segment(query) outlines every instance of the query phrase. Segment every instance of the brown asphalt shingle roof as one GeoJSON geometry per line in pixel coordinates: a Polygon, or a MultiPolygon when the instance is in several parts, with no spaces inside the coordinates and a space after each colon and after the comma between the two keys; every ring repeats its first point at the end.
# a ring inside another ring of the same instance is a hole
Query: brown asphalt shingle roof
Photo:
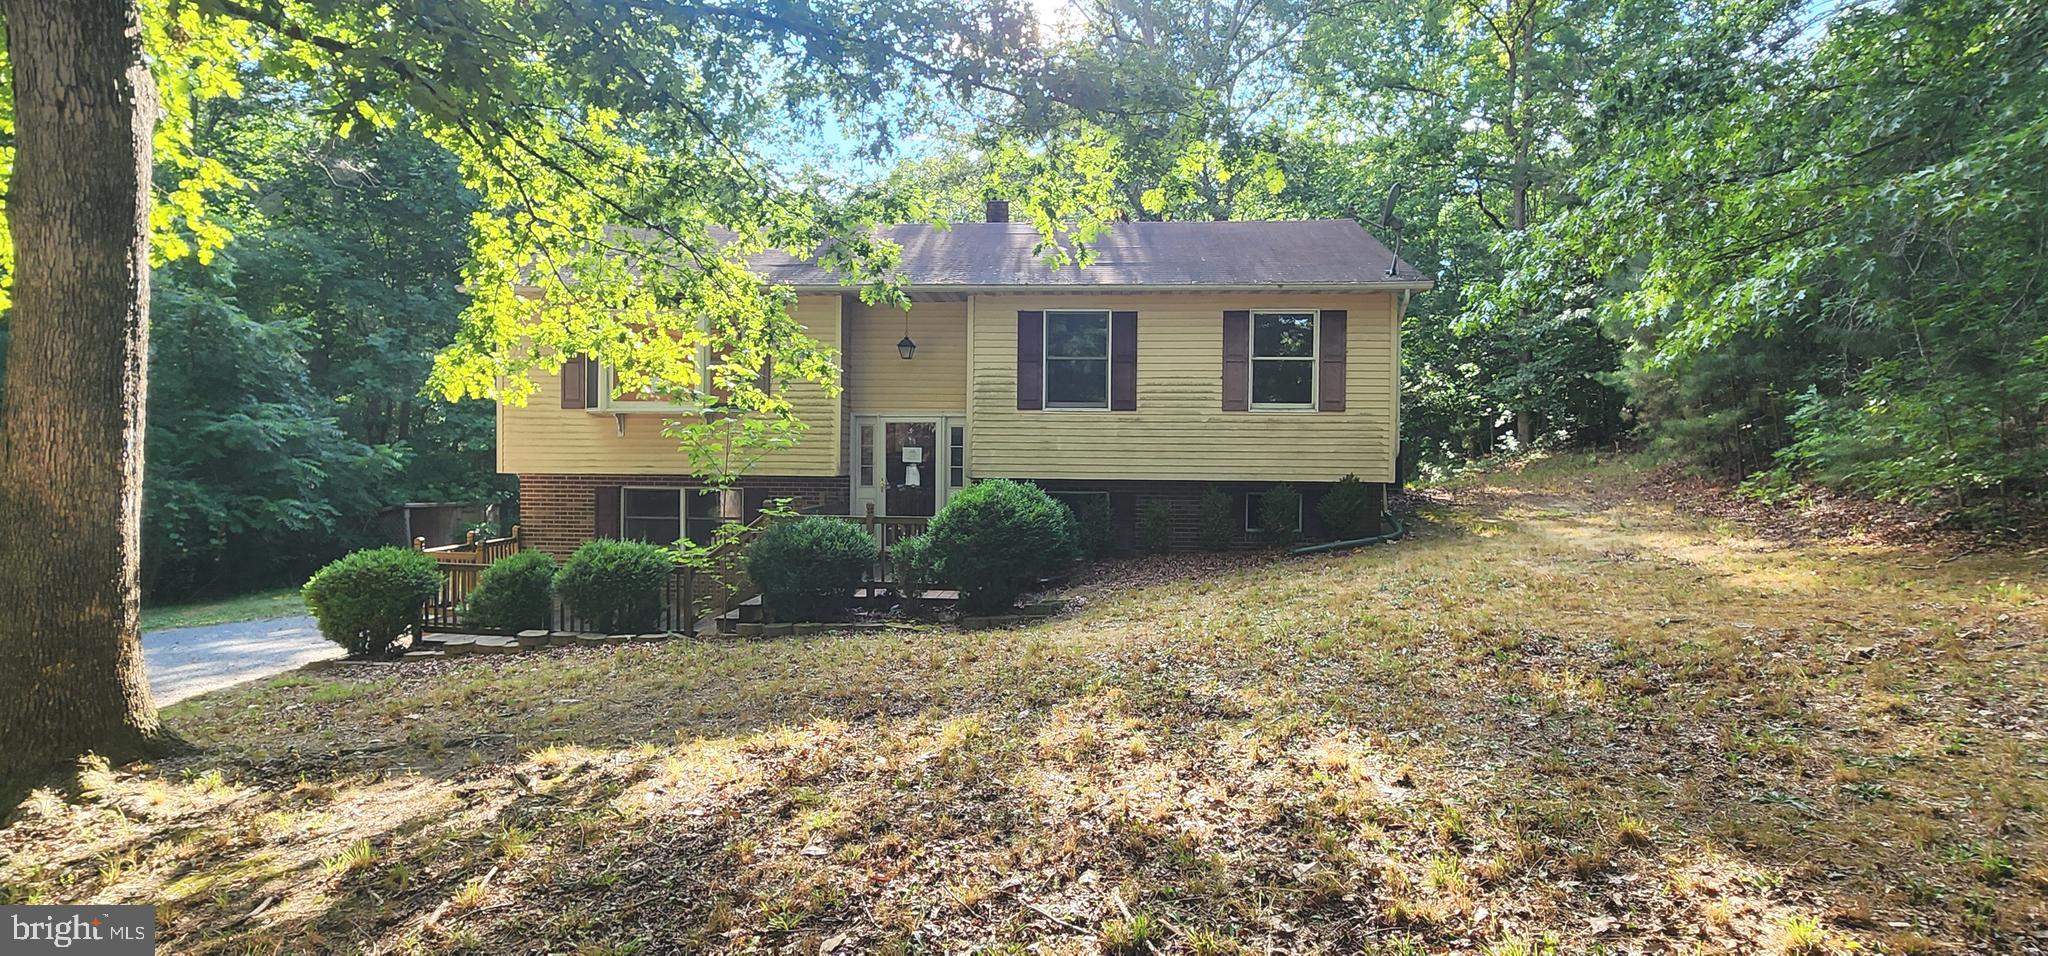
{"type": "MultiPolygon", "coordinates": [[[[968,223],[942,229],[921,223],[888,227],[882,232],[903,247],[902,270],[912,288],[1058,287],[1183,286],[1194,288],[1367,285],[1425,287],[1430,280],[1406,262],[1399,263],[1395,277],[1386,275],[1394,254],[1352,219],[1291,221],[1117,222],[1096,239],[1094,260],[1085,267],[1050,268],[1034,250],[1040,235],[1030,223],[968,223]]],[[[752,256],[749,262],[771,282],[801,287],[837,287],[837,279],[823,268],[778,251],[752,256]]]]}

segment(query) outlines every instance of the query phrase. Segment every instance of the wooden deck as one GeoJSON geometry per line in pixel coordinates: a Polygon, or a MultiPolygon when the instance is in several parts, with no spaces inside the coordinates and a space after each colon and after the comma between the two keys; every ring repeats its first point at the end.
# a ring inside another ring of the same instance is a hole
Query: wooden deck
{"type": "MultiPolygon", "coordinates": [[[[745,574],[744,550],[772,520],[765,515],[750,526],[737,542],[713,550],[705,566],[676,565],[664,587],[657,630],[677,634],[729,633],[740,623],[756,623],[763,619],[759,590],[745,574]]],[[[472,532],[464,543],[434,548],[425,548],[423,539],[416,539],[415,548],[435,558],[443,579],[439,594],[422,606],[417,633],[480,633],[465,617],[468,602],[486,566],[523,548],[518,526],[514,526],[506,537],[482,538],[472,532]]],[[[858,603],[900,595],[906,577],[891,555],[897,543],[925,532],[931,519],[919,516],[878,516],[870,505],[866,514],[821,516],[858,524],[879,542],[877,558],[852,598],[858,603]]],[[[571,633],[584,632],[584,623],[558,601],[549,622],[552,631],[571,633]]],[[[958,591],[933,589],[922,592],[924,601],[945,603],[958,600],[958,591]]]]}

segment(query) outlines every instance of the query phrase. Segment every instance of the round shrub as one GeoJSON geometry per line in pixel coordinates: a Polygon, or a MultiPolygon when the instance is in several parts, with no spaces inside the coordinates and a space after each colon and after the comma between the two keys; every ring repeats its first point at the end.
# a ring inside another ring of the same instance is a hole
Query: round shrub
{"type": "Polygon", "coordinates": [[[1068,508],[1072,517],[1076,545],[1083,558],[1093,562],[1110,551],[1113,543],[1113,528],[1108,495],[1094,493],[1081,493],[1054,499],[1063,502],[1068,508]]]}
{"type": "Polygon", "coordinates": [[[648,631],[658,623],[662,607],[662,593],[672,569],[670,552],[656,545],[632,541],[602,539],[590,541],[574,552],[555,575],[556,592],[585,628],[610,633],[630,633],[648,631]]]}
{"type": "Polygon", "coordinates": [[[1259,523],[1261,539],[1272,545],[1285,545],[1298,539],[1300,535],[1301,501],[1300,495],[1292,484],[1282,483],[1271,487],[1260,494],[1260,516],[1259,523]]]}
{"type": "Polygon", "coordinates": [[[938,573],[962,590],[962,610],[990,614],[1010,608],[1020,594],[1037,584],[1041,578],[1070,564],[1076,557],[1075,535],[1069,510],[1036,486],[998,478],[975,483],[957,493],[932,521],[928,534],[938,573]]]}
{"type": "Polygon", "coordinates": [[[877,545],[865,530],[849,522],[818,515],[770,525],[746,551],[747,573],[762,591],[764,604],[779,619],[789,621],[828,621],[843,617],[851,597],[877,556],[877,545]]]}
{"type": "Polygon", "coordinates": [[[1153,499],[1145,502],[1139,509],[1136,522],[1136,537],[1139,548],[1147,552],[1162,552],[1170,547],[1174,513],[1171,503],[1163,499],[1153,499]]]}
{"type": "Polygon", "coordinates": [[[513,554],[495,561],[480,574],[477,587],[471,592],[464,620],[475,627],[496,630],[546,629],[551,624],[556,564],[553,557],[545,552],[526,551],[513,554]]]}
{"type": "Polygon", "coordinates": [[[898,576],[908,584],[915,586],[936,586],[944,583],[936,566],[936,555],[932,551],[930,534],[921,534],[901,539],[890,548],[890,561],[898,576]]]}
{"type": "Polygon", "coordinates": [[[1214,551],[1227,549],[1238,538],[1240,527],[1232,496],[1214,485],[1205,488],[1197,503],[1197,527],[1198,543],[1203,549],[1214,551]]]}
{"type": "Polygon", "coordinates": [[[386,654],[403,632],[418,622],[423,604],[438,595],[443,581],[434,559],[424,553],[401,547],[384,547],[353,552],[321,568],[302,588],[302,595],[324,638],[342,646],[352,658],[386,654]]]}
{"type": "Polygon", "coordinates": [[[1374,534],[1380,530],[1381,522],[1378,495],[1365,483],[1352,474],[1347,474],[1331,487],[1318,502],[1316,511],[1330,540],[1351,540],[1374,534]]]}
{"type": "Polygon", "coordinates": [[[920,615],[933,608],[926,601],[926,595],[929,590],[946,586],[936,566],[936,556],[931,546],[931,536],[926,533],[900,539],[890,547],[888,557],[890,567],[898,582],[896,591],[903,600],[902,608],[911,614],[920,615]]]}

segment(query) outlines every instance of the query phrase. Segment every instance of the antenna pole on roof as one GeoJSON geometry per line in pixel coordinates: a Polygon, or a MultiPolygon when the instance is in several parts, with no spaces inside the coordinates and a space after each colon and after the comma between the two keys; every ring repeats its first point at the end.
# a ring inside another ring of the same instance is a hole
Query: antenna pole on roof
{"type": "Polygon", "coordinates": [[[1379,223],[1382,233],[1391,238],[1392,248],[1392,257],[1385,274],[1390,278],[1395,277],[1397,273],[1401,244],[1401,232],[1406,223],[1396,215],[1396,207],[1403,188],[1399,181],[1395,181],[1390,187],[1384,203],[1379,223]]]}

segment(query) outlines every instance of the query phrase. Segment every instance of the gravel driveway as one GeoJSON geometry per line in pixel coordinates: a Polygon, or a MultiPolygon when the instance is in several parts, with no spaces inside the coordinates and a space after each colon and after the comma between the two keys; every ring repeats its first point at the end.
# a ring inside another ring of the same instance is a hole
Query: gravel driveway
{"type": "Polygon", "coordinates": [[[291,670],[311,662],[344,656],[340,647],[321,638],[310,616],[293,617],[151,631],[142,635],[146,669],[155,703],[160,706],[213,690],[291,670]]]}

